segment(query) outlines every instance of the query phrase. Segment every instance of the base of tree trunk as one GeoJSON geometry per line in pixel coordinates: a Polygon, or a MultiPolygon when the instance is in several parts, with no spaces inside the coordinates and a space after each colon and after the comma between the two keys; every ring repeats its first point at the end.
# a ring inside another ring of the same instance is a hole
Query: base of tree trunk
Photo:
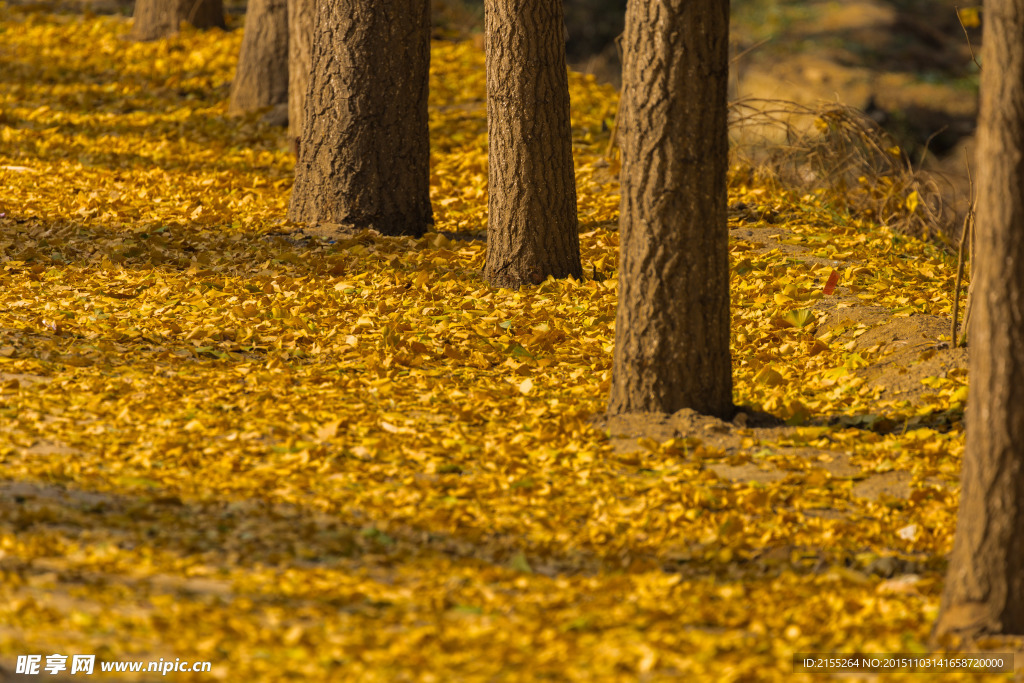
{"type": "Polygon", "coordinates": [[[130,36],[133,40],[144,41],[155,40],[168,37],[177,33],[183,21],[199,29],[218,28],[225,30],[226,26],[222,0],[136,0],[133,16],[133,26],[130,36]]]}
{"type": "Polygon", "coordinates": [[[490,285],[512,289],[541,283],[547,278],[582,277],[564,38],[564,24],[561,1],[511,2],[507,0],[485,1],[487,105],[489,145],[488,176],[489,193],[487,255],[484,276],[490,285]]]}
{"type": "Polygon", "coordinates": [[[240,50],[238,64],[232,84],[228,108],[228,115],[239,115],[283,104],[287,111],[289,74],[288,63],[288,20],[286,0],[249,0],[245,20],[243,40],[240,50]]]}
{"type": "Polygon", "coordinates": [[[729,4],[711,0],[646,0],[630,3],[626,20],[624,73],[620,127],[622,152],[620,226],[620,265],[612,381],[608,407],[609,414],[644,412],[672,413],[685,408],[724,419],[734,416],[731,375],[727,173],[728,163],[727,108],[729,4]]]}
{"type": "Polygon", "coordinates": [[[373,229],[385,235],[422,235],[433,223],[429,191],[428,79],[430,52],[430,13],[428,0],[361,0],[357,2],[323,0],[317,5],[302,135],[297,151],[295,178],[288,213],[289,220],[313,225],[327,223],[360,229],[373,229]]]}

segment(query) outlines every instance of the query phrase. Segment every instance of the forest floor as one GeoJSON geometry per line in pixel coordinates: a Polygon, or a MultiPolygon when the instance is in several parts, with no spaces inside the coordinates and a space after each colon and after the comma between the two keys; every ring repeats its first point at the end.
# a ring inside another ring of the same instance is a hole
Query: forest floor
{"type": "MultiPolygon", "coordinates": [[[[827,194],[779,189],[737,163],[730,175],[734,385],[743,415],[728,423],[689,414],[604,419],[614,333],[617,252],[615,160],[604,157],[617,105],[615,90],[572,75],[573,130],[585,278],[513,291],[491,289],[482,281],[487,195],[483,56],[471,43],[435,42],[431,78],[432,192],[438,230],[420,239],[338,234],[285,222],[293,163],[282,132],[253,117],[229,119],[225,108],[240,32],[190,32],[148,45],[126,42],[127,20],[0,6],[0,663],[12,681],[16,654],[96,654],[100,660],[207,660],[212,673],[175,675],[175,680],[646,680],[812,680],[793,668],[793,655],[809,652],[926,653],[955,524],[966,396],[966,351],[950,348],[948,336],[955,259],[942,249],[837,209],[827,194]],[[833,294],[823,290],[833,271],[841,278],[833,294]]],[[[1017,649],[1013,642],[985,641],[971,648],[1017,649]]],[[[894,674],[885,680],[920,680],[920,674],[894,674]]],[[[989,680],[964,673],[941,679],[989,680]]]]}

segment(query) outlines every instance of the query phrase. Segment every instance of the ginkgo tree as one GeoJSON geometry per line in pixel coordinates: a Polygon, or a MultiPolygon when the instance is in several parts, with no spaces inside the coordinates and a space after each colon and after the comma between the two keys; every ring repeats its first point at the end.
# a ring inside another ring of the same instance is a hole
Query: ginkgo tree
{"type": "Polygon", "coordinates": [[[287,0],[288,43],[288,135],[294,152],[299,150],[305,118],[305,104],[312,62],[311,52],[316,10],[316,0],[287,0]]]}
{"type": "Polygon", "coordinates": [[[295,181],[287,217],[297,222],[338,224],[358,228],[372,228],[386,235],[420,235],[433,223],[429,191],[428,73],[430,53],[430,0],[324,0],[317,4],[303,126],[297,152],[295,181]]]}
{"type": "Polygon", "coordinates": [[[247,6],[243,39],[239,54],[238,66],[232,84],[228,108],[229,114],[239,114],[274,106],[287,106],[289,70],[288,61],[289,51],[288,44],[289,30],[286,0],[251,0],[247,6]]]}
{"type": "Polygon", "coordinates": [[[488,161],[488,250],[485,276],[492,285],[514,288],[542,282],[547,276],[582,278],[565,49],[562,0],[485,0],[485,44],[487,77],[488,161]]]}
{"type": "Polygon", "coordinates": [[[226,28],[222,0],[137,0],[133,12],[133,25],[131,37],[136,40],[154,40],[170,36],[178,31],[181,23],[186,22],[198,28],[226,28]]]}
{"type": "Polygon", "coordinates": [[[724,418],[733,412],[729,325],[730,321],[726,174],[728,153],[726,95],[728,68],[728,0],[631,0],[627,9],[624,51],[621,176],[619,301],[616,320],[614,362],[609,412],[674,412],[685,407],[724,418]]]}
{"type": "Polygon", "coordinates": [[[935,635],[956,633],[970,637],[995,634],[1024,635],[1024,470],[1024,41],[1024,0],[990,0],[985,5],[977,157],[979,162],[974,294],[974,313],[970,325],[970,392],[966,420],[966,447],[963,464],[958,522],[935,635]]]}

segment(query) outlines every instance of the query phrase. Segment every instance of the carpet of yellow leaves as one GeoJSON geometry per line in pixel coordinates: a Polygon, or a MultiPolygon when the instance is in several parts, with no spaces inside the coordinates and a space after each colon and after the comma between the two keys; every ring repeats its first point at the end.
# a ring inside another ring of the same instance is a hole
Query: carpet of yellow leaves
{"type": "MultiPolygon", "coordinates": [[[[550,282],[519,292],[491,289],[482,281],[483,241],[452,237],[486,226],[486,132],[483,57],[470,43],[435,43],[431,84],[432,190],[438,231],[418,240],[361,235],[335,243],[293,238],[284,221],[293,163],[280,130],[224,115],[240,33],[189,33],[151,45],[127,42],[124,19],[18,11],[0,6],[0,654],[96,653],[102,658],[211,660],[213,674],[177,674],[176,680],[794,680],[792,654],[813,651],[913,652],[924,650],[954,522],[961,427],[879,433],[842,424],[798,428],[779,444],[751,443],[752,456],[790,473],[767,485],[725,481],[705,467],[728,456],[688,439],[618,455],[589,419],[604,410],[614,332],[617,191],[602,157],[617,104],[615,92],[579,75],[571,81],[585,281],[550,282]],[[915,487],[908,500],[869,501],[850,495],[852,480],[828,477],[798,453],[807,444],[855,453],[866,472],[880,466],[912,473],[915,487]],[[863,557],[915,557],[917,579],[885,581],[864,571],[863,557]],[[897,531],[915,523],[920,532],[904,539],[897,531]]],[[[811,333],[818,312],[803,308],[829,272],[733,240],[736,400],[795,421],[884,410],[895,421],[963,408],[963,379],[938,378],[930,405],[882,404],[852,371],[870,359],[811,333]]],[[[875,304],[928,313],[948,311],[949,260],[925,245],[832,214],[814,198],[772,197],[734,180],[731,199],[781,211],[788,228],[830,260],[862,259],[843,276],[875,304]]]]}

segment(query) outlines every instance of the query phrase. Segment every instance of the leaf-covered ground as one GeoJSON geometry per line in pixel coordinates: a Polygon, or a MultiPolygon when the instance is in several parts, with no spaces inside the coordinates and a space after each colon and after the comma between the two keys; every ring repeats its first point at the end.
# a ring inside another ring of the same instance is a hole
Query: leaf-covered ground
{"type": "MultiPolygon", "coordinates": [[[[547,283],[518,292],[490,289],[481,279],[487,211],[483,55],[469,43],[435,43],[431,84],[432,190],[438,231],[418,240],[362,234],[332,242],[309,237],[284,222],[293,163],[280,130],[224,116],[240,32],[189,33],[155,44],[127,43],[125,19],[15,11],[0,4],[0,661],[10,667],[16,654],[95,653],[102,659],[210,659],[213,674],[175,674],[177,680],[793,680],[794,652],[922,652],[937,608],[954,523],[966,382],[961,353],[937,348],[938,337],[910,341],[900,323],[948,317],[953,263],[937,249],[830,211],[820,197],[773,195],[736,167],[732,187],[735,396],[752,422],[714,423],[679,415],[669,438],[635,437],[599,422],[608,388],[616,297],[617,191],[605,153],[616,93],[578,75],[570,80],[585,280],[547,283]],[[896,474],[903,494],[863,494],[858,485],[896,474]],[[821,293],[833,268],[842,276],[835,295],[821,293]],[[781,428],[757,419],[760,410],[791,423],[781,428]]],[[[622,429],[651,430],[642,418],[622,429]]]]}

